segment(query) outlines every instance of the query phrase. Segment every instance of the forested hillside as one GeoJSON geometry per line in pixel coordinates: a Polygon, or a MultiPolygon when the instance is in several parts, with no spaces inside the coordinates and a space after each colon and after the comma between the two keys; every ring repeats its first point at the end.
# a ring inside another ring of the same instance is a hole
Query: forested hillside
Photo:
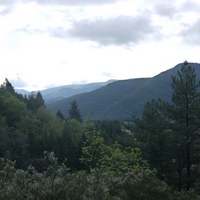
{"type": "MultiPolygon", "coordinates": [[[[0,87],[0,199],[12,200],[25,199],[36,199],[40,200],[47,199],[67,200],[92,199],[111,199],[120,200],[129,199],[144,200],[148,199],[163,200],[198,200],[200,196],[200,152],[200,137],[199,133],[200,125],[200,84],[196,69],[185,61],[180,67],[176,74],[171,77],[171,99],[167,101],[159,99],[152,99],[145,103],[141,117],[134,116],[131,123],[125,123],[118,120],[102,120],[96,121],[88,114],[87,118],[83,119],[77,100],[71,101],[67,118],[60,112],[55,113],[48,109],[40,92],[24,96],[16,93],[11,83],[6,79],[0,87]]],[[[122,95],[140,87],[144,79],[138,79],[138,84],[127,88],[122,95]]],[[[128,85],[129,80],[121,83],[128,85]]],[[[120,97],[117,92],[116,98],[120,97]]]]}
{"type": "MultiPolygon", "coordinates": [[[[80,110],[84,119],[86,119],[88,114],[89,113],[92,118],[96,120],[98,120],[98,114],[109,108],[113,106],[114,103],[119,102],[125,97],[134,91],[146,82],[147,78],[143,79],[144,78],[140,79],[136,79],[117,81],[113,83],[111,83],[94,91],[87,93],[81,94],[65,99],[62,100],[49,105],[49,109],[50,108],[54,111],[60,110],[63,114],[63,115],[67,116],[67,111],[70,107],[70,103],[75,99],[78,102],[80,110]]],[[[109,119],[109,115],[104,118],[101,119],[109,119]]],[[[119,116],[114,116],[116,117],[112,119],[117,119],[118,117],[119,116]]],[[[114,115],[115,111],[113,111],[114,115]]]]}
{"type": "MultiPolygon", "coordinates": [[[[135,79],[117,81],[91,92],[74,96],[54,103],[48,106],[56,112],[59,110],[63,113],[63,115],[67,116],[67,110],[69,109],[71,101],[75,100],[78,102],[80,110],[84,119],[86,119],[89,112],[93,119],[97,120],[101,120],[105,119],[109,120],[116,119],[124,121],[132,121],[132,115],[141,116],[143,108],[146,102],[154,98],[159,98],[167,101],[171,101],[172,90],[170,86],[171,80],[171,76],[176,75],[178,70],[181,68],[182,64],[178,64],[178,65],[171,69],[161,73],[151,78],[135,79]]],[[[200,79],[200,64],[189,63],[196,71],[197,78],[200,79]]]]}

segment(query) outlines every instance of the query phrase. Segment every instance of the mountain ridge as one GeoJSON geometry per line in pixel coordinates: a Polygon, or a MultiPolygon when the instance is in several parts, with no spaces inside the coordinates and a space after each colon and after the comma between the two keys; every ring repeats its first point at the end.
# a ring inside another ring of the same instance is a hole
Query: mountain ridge
{"type": "MultiPolygon", "coordinates": [[[[152,100],[153,98],[157,99],[158,98],[168,101],[170,101],[172,93],[171,85],[171,77],[177,75],[177,71],[182,67],[182,62],[174,67],[159,74],[153,77],[149,78],[142,78],[122,80],[116,81],[105,86],[101,87],[96,90],[86,93],[84,93],[67,98],[49,105],[49,107],[54,111],[60,110],[67,117],[67,112],[70,107],[70,103],[74,100],[76,100],[78,104],[79,108],[84,119],[88,116],[88,112],[93,120],[109,120],[116,119],[126,121],[132,121],[132,115],[141,116],[143,108],[146,102],[152,100]]],[[[190,66],[194,67],[198,80],[200,80],[200,64],[196,63],[189,63],[190,66]]]]}
{"type": "Polygon", "coordinates": [[[117,81],[115,80],[107,80],[109,81],[102,82],[98,82],[83,84],[73,84],[60,86],[49,88],[43,90],[39,90],[30,92],[22,89],[15,89],[16,92],[21,94],[24,95],[29,95],[33,93],[38,93],[36,92],[40,91],[45,101],[45,103],[47,106],[52,103],[68,97],[83,93],[92,91],[104,86],[108,84],[117,81]]]}

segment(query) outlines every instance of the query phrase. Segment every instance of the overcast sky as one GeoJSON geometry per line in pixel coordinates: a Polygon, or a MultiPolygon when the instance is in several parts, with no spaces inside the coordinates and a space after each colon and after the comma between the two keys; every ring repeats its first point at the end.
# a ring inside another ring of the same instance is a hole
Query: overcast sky
{"type": "Polygon", "coordinates": [[[83,0],[0,0],[0,82],[4,82],[5,76],[12,83],[15,88],[23,88],[29,90],[40,90],[45,88],[63,85],[106,81],[112,79],[124,79],[146,77],[152,77],[186,60],[190,62],[200,63],[200,0],[83,0]]]}

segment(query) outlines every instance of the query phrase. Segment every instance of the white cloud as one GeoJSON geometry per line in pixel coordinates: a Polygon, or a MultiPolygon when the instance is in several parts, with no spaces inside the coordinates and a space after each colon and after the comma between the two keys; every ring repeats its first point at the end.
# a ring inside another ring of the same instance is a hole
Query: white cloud
{"type": "Polygon", "coordinates": [[[92,0],[56,0],[58,1],[52,0],[39,0],[35,1],[39,4],[54,5],[64,5],[69,6],[90,5],[98,5],[114,3],[118,1],[119,0],[94,0],[96,1],[92,0]]]}
{"type": "Polygon", "coordinates": [[[30,89],[61,85],[65,84],[104,81],[108,79],[121,79],[152,76],[177,64],[186,60],[193,62],[200,62],[200,49],[199,45],[200,41],[199,34],[200,28],[199,12],[200,4],[198,0],[189,1],[175,0],[170,1],[166,0],[159,1],[155,0],[140,0],[136,1],[130,0],[76,0],[57,0],[59,1],[47,0],[28,1],[22,0],[0,0],[0,71],[1,69],[0,79],[3,83],[5,77],[11,80],[17,87],[25,87],[30,89]]]}
{"type": "Polygon", "coordinates": [[[46,6],[53,5],[59,5],[72,6],[89,5],[103,5],[117,2],[118,0],[86,0],[54,0],[28,0],[30,1],[24,0],[0,0],[0,5],[8,6],[19,3],[35,2],[41,5],[48,5],[46,6]]]}

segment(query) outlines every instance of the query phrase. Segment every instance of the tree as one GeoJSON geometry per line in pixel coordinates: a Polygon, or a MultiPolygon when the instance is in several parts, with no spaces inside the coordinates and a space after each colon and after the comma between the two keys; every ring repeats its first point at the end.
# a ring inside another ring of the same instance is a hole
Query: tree
{"type": "Polygon", "coordinates": [[[81,155],[81,149],[83,141],[84,125],[84,124],[74,119],[70,119],[72,120],[66,120],[64,124],[63,133],[59,139],[59,158],[63,163],[63,160],[66,160],[65,163],[70,169],[71,171],[75,170],[80,169],[80,165],[79,158],[81,155]]]}
{"type": "Polygon", "coordinates": [[[38,91],[36,95],[36,103],[38,108],[41,106],[45,107],[45,102],[40,91],[38,91]]]}
{"type": "Polygon", "coordinates": [[[99,169],[104,171],[110,174],[116,175],[123,174],[127,172],[133,172],[137,173],[142,171],[144,170],[148,170],[149,167],[146,161],[142,159],[142,157],[141,152],[139,148],[124,147],[117,143],[112,144],[114,145],[106,145],[104,142],[104,138],[102,137],[100,132],[96,131],[90,121],[88,121],[87,128],[85,134],[86,139],[82,148],[82,156],[80,159],[81,163],[83,163],[88,171],[90,171],[94,169],[99,169]]]}
{"type": "Polygon", "coordinates": [[[188,65],[187,61],[185,61],[182,66],[180,72],[179,70],[177,76],[172,76],[172,81],[171,86],[173,90],[172,100],[172,104],[166,104],[167,111],[172,125],[172,129],[175,135],[177,148],[177,152],[174,154],[179,156],[174,158],[175,162],[177,162],[179,167],[179,190],[181,190],[181,177],[184,169],[186,169],[186,185],[188,190],[189,190],[193,181],[194,177],[194,170],[192,170],[192,166],[196,166],[200,161],[198,152],[200,145],[199,135],[200,113],[200,94],[198,91],[200,84],[200,82],[197,82],[196,79],[195,69],[188,65]]]}
{"type": "Polygon", "coordinates": [[[68,190],[67,185],[68,177],[68,173],[67,168],[63,165],[58,165],[57,160],[53,152],[49,153],[50,152],[44,152],[44,157],[43,161],[47,166],[44,172],[38,172],[34,167],[30,166],[25,170],[20,169],[16,170],[13,166],[13,163],[10,161],[5,162],[3,159],[0,159],[0,179],[1,177],[0,186],[0,198],[3,199],[39,199],[37,200],[44,199],[55,199],[59,200],[64,199],[69,199],[66,196],[68,190]],[[1,167],[3,165],[6,167],[1,167]],[[1,182],[4,181],[4,184],[1,182]]]}
{"type": "Polygon", "coordinates": [[[5,82],[1,85],[1,91],[5,91],[3,92],[7,91],[13,94],[15,94],[15,92],[14,88],[7,78],[5,78],[5,82]]]}
{"type": "Polygon", "coordinates": [[[25,95],[25,101],[27,105],[27,108],[34,112],[39,108],[41,107],[45,107],[45,102],[42,96],[41,92],[36,92],[38,93],[33,93],[28,96],[28,99],[25,95]]]}
{"type": "Polygon", "coordinates": [[[76,101],[77,100],[73,100],[71,103],[71,107],[68,112],[69,114],[69,119],[75,119],[80,122],[82,122],[82,119],[79,108],[78,109],[78,105],[76,101]]]}
{"type": "Polygon", "coordinates": [[[65,118],[61,111],[59,109],[56,114],[61,120],[64,120],[65,118]]]}
{"type": "Polygon", "coordinates": [[[42,152],[46,150],[49,151],[53,151],[56,153],[57,144],[57,140],[62,134],[64,123],[61,119],[57,117],[55,113],[52,112],[52,111],[41,106],[42,107],[38,108],[35,114],[38,120],[40,120],[40,131],[39,129],[40,137],[40,141],[42,152]]]}
{"type": "Polygon", "coordinates": [[[137,139],[138,145],[142,150],[144,157],[148,162],[152,168],[157,170],[159,178],[164,179],[167,177],[170,177],[169,170],[171,168],[172,158],[172,153],[173,155],[172,148],[173,144],[171,136],[171,131],[168,130],[169,124],[167,119],[162,109],[163,105],[163,101],[154,99],[151,101],[146,103],[143,110],[141,119],[134,117],[134,129],[135,135],[137,139]],[[168,150],[171,149],[171,151],[168,150]]]}
{"type": "Polygon", "coordinates": [[[14,95],[7,91],[2,94],[0,92],[0,115],[6,118],[6,123],[7,121],[8,126],[13,126],[14,128],[24,115],[26,110],[26,106],[25,103],[20,100],[14,95]]]}
{"type": "Polygon", "coordinates": [[[4,199],[8,200],[15,199],[33,199],[42,200],[46,199],[51,200],[71,200],[90,199],[101,200],[99,199],[120,200],[124,199],[129,200],[161,199],[164,200],[178,200],[182,199],[187,200],[195,200],[199,199],[198,193],[193,190],[189,192],[173,192],[167,184],[156,177],[154,172],[149,171],[147,172],[143,171],[139,173],[128,172],[121,175],[113,175],[102,170],[92,170],[91,173],[86,173],[85,171],[69,173],[65,165],[59,165],[53,152],[44,152],[44,158],[41,160],[44,166],[44,170],[40,172],[30,165],[26,170],[15,168],[15,162],[14,162],[0,158],[0,199],[4,199]]]}

